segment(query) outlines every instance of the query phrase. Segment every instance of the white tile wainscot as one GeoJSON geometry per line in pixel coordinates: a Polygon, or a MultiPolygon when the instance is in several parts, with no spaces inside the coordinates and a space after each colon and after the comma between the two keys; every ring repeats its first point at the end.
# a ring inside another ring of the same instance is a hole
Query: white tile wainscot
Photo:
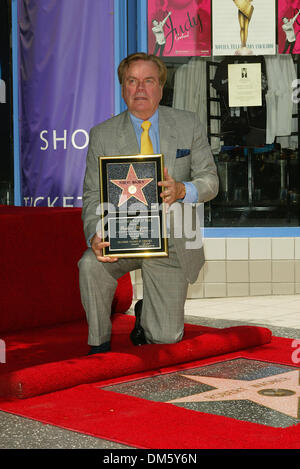
{"type": "MultiPolygon", "coordinates": [[[[223,238],[204,238],[204,247],[206,262],[196,282],[188,288],[188,299],[274,295],[291,295],[300,293],[300,237],[257,237],[223,238]]],[[[141,272],[137,271],[131,274],[135,300],[143,297],[143,285],[141,272]]]]}

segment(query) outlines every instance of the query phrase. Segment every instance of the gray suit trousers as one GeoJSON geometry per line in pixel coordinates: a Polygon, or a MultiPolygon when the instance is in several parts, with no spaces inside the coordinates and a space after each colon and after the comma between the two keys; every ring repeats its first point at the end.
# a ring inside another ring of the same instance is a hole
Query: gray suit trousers
{"type": "Polygon", "coordinates": [[[117,279],[126,273],[141,268],[143,281],[143,304],[141,324],[144,329],[147,342],[152,343],[175,343],[181,340],[184,332],[184,306],[187,294],[188,284],[184,273],[180,265],[172,242],[169,242],[169,258],[121,259],[114,263],[103,263],[98,261],[90,248],[86,250],[78,264],[81,296],[82,303],[86,312],[89,328],[88,345],[98,345],[111,340],[111,306],[117,285],[117,279]]]}

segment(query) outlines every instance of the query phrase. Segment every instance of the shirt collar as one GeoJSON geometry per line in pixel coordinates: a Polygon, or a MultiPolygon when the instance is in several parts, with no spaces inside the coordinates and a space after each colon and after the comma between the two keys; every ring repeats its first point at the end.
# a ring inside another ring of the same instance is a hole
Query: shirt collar
{"type": "MultiPolygon", "coordinates": [[[[135,116],[131,113],[129,112],[130,117],[134,126],[140,129],[141,124],[143,121],[143,120],[135,116]]],[[[158,125],[158,108],[155,113],[148,119],[151,123],[154,126],[158,125]]]]}

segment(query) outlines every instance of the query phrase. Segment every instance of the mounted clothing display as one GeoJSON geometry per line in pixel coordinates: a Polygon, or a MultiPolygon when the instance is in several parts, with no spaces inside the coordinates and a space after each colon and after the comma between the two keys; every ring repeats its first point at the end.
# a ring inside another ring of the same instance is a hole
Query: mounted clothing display
{"type": "Polygon", "coordinates": [[[297,148],[298,140],[298,136],[291,136],[291,132],[297,132],[298,125],[297,118],[293,119],[292,114],[297,114],[297,104],[293,102],[291,98],[292,88],[292,82],[297,79],[295,65],[291,55],[278,55],[276,56],[266,56],[265,59],[268,83],[268,90],[266,94],[267,114],[266,143],[273,143],[276,137],[276,141],[286,148],[297,148]]]}
{"type": "MultiPolygon", "coordinates": [[[[207,124],[207,96],[206,73],[207,59],[202,57],[192,57],[187,64],[184,64],[177,69],[174,78],[174,86],[173,101],[172,105],[174,108],[196,112],[199,116],[201,122],[205,127],[207,124]]],[[[213,153],[220,151],[220,139],[218,138],[212,137],[211,142],[210,141],[213,153]]],[[[211,131],[213,133],[219,133],[219,121],[213,121],[211,131]]],[[[211,111],[212,112],[217,115],[220,113],[220,108],[219,103],[215,102],[211,111]]]]}
{"type": "Polygon", "coordinates": [[[177,70],[174,76],[174,89],[172,106],[176,108],[196,112],[200,117],[202,123],[209,126],[209,134],[219,134],[220,138],[211,136],[211,146],[214,153],[220,152],[222,143],[226,146],[234,146],[238,145],[256,147],[268,144],[279,143],[284,148],[298,148],[298,136],[291,134],[297,132],[298,124],[297,117],[293,119],[292,114],[297,115],[297,104],[291,100],[291,83],[297,79],[295,65],[291,56],[287,55],[265,56],[230,56],[226,57],[219,62],[215,61],[215,67],[210,68],[211,72],[216,71],[214,76],[209,77],[212,81],[211,89],[207,90],[207,58],[192,57],[188,63],[181,65],[177,70]],[[234,107],[229,107],[228,88],[228,65],[236,63],[261,63],[261,70],[262,106],[234,107]],[[207,123],[207,93],[213,98],[218,97],[220,102],[211,100],[210,105],[210,114],[220,116],[220,120],[212,119],[207,123]]]}
{"type": "Polygon", "coordinates": [[[254,146],[264,145],[266,138],[266,119],[267,113],[265,96],[268,89],[265,62],[263,56],[243,57],[230,56],[223,59],[217,67],[216,73],[212,83],[220,98],[221,124],[220,133],[225,146],[237,145],[254,146]],[[262,106],[234,107],[229,107],[228,92],[228,65],[236,63],[257,63],[261,63],[262,106]]]}

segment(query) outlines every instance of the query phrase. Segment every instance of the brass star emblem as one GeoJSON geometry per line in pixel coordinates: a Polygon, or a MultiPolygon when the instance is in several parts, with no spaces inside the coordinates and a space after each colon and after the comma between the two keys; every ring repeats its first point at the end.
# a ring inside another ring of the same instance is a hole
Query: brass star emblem
{"type": "Polygon", "coordinates": [[[215,389],[200,393],[168,401],[169,403],[198,402],[228,401],[237,400],[248,400],[295,418],[300,419],[300,372],[296,370],[269,377],[249,381],[241,380],[227,379],[203,376],[183,375],[185,378],[214,387],[215,389]]]}
{"type": "Polygon", "coordinates": [[[146,178],[138,179],[136,173],[132,164],[131,163],[127,174],[126,179],[115,179],[110,181],[117,186],[122,189],[122,192],[119,201],[118,206],[122,205],[128,200],[133,197],[140,201],[145,205],[147,205],[147,201],[143,191],[144,187],[148,185],[154,178],[146,178]]]}

